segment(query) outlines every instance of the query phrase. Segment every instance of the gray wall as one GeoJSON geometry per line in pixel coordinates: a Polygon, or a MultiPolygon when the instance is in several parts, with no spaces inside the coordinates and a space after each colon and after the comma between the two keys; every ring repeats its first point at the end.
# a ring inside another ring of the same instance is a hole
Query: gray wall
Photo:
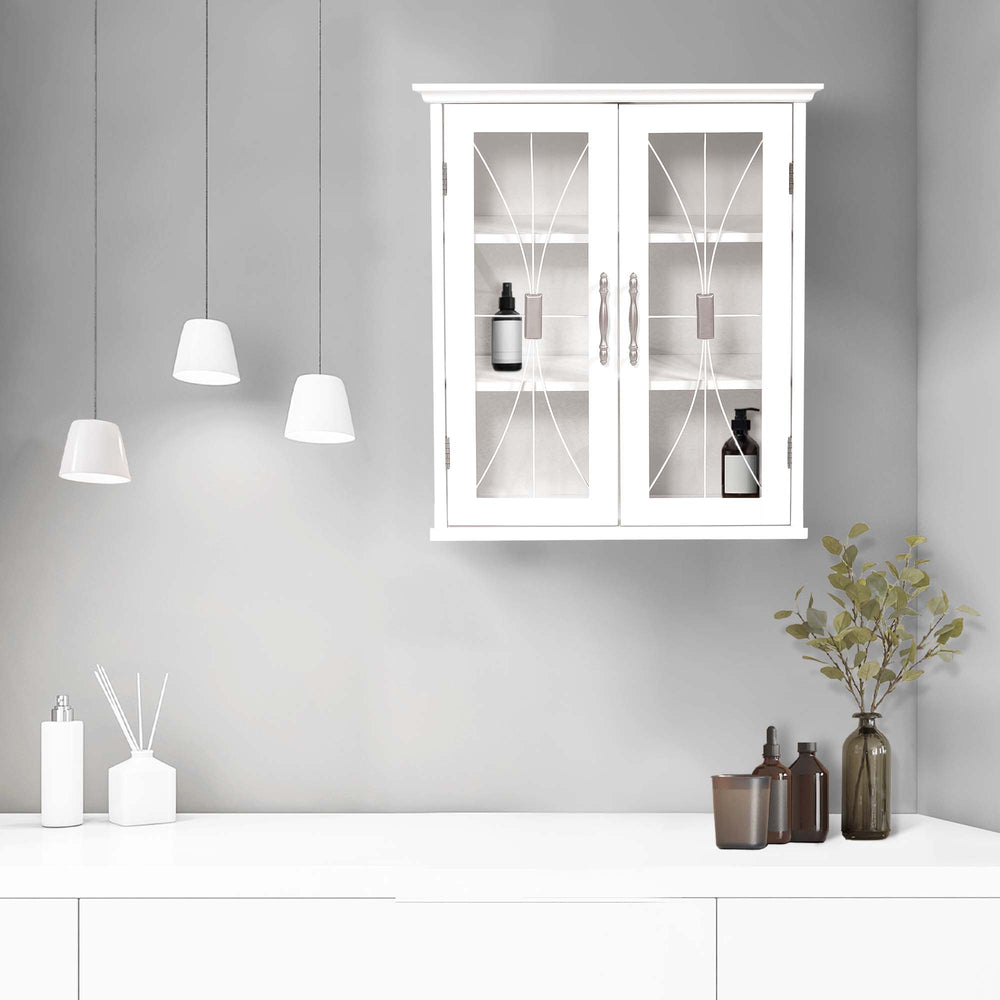
{"type": "MultiPolygon", "coordinates": [[[[123,744],[89,670],[100,659],[123,689],[138,666],[150,685],[171,670],[157,750],[179,768],[179,805],[186,810],[518,809],[697,810],[710,808],[708,774],[754,766],[767,723],[778,723],[788,757],[797,739],[817,739],[839,790],[839,745],[851,727],[852,702],[808,665],[771,616],[803,582],[824,592],[828,560],[817,539],[865,518],[884,553],[915,526],[916,14],[914,2],[733,0],[515,3],[381,0],[326,8],[326,355],[348,382],[359,438],[351,447],[321,448],[288,443],[281,435],[292,378],[313,365],[316,315],[315,3],[296,0],[213,0],[212,313],[233,326],[244,382],[226,391],[183,385],[169,377],[181,321],[202,309],[202,5],[194,0],[101,0],[100,413],[122,424],[135,481],[123,488],[66,484],[56,474],[68,422],[91,407],[91,4],[2,0],[0,25],[0,810],[37,809],[37,726],[57,691],[69,691],[88,725],[87,807],[105,808],[105,768],[123,756],[123,744]],[[810,542],[431,544],[431,403],[426,109],[410,89],[411,81],[822,81],[828,86],[809,109],[805,496],[810,542]]],[[[896,752],[894,807],[912,811],[916,800],[913,692],[890,707],[884,724],[896,752]]]]}
{"type": "Polygon", "coordinates": [[[1000,366],[1000,286],[998,282],[996,237],[1000,227],[998,188],[1000,97],[1000,7],[992,0],[963,0],[958,4],[938,1],[919,6],[919,382],[919,525],[930,541],[925,548],[954,602],[965,600],[983,614],[983,621],[970,623],[965,644],[969,651],[950,665],[938,664],[919,682],[919,806],[923,812],[1000,831],[1000,798],[996,795],[995,763],[1000,755],[1000,685],[996,677],[997,655],[987,647],[1000,617],[1000,590],[995,565],[1000,538],[997,464],[994,458],[997,414],[993,375],[1000,366]]]}

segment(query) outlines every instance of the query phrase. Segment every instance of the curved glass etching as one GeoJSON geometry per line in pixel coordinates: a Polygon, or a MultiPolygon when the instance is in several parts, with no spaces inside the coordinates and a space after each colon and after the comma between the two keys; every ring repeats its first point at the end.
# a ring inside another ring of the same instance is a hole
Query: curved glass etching
{"type": "Polygon", "coordinates": [[[475,280],[477,393],[476,397],[477,497],[586,497],[588,493],[588,363],[587,358],[588,276],[588,137],[584,133],[476,133],[473,147],[476,224],[475,280]],[[517,309],[526,325],[531,306],[524,297],[540,296],[540,339],[523,339],[521,371],[494,371],[490,357],[491,322],[504,281],[513,283],[517,309]]]}
{"type": "MultiPolygon", "coordinates": [[[[761,408],[761,296],[762,180],[763,138],[760,133],[671,133],[649,135],[650,274],[649,343],[650,411],[649,496],[654,497],[721,497],[724,467],[731,478],[735,468],[720,455],[727,439],[736,446],[732,459],[747,492],[761,492],[759,456],[745,455],[731,427],[736,409],[761,408]]],[[[751,436],[760,440],[759,423],[755,419],[751,436]]]]}

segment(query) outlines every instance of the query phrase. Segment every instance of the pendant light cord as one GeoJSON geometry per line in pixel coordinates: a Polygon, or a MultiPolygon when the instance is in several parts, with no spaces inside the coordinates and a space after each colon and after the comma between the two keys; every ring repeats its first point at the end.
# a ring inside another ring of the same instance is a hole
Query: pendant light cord
{"type": "Polygon", "coordinates": [[[205,102],[204,115],[205,137],[205,318],[209,319],[209,0],[205,0],[205,102]]]}
{"type": "Polygon", "coordinates": [[[98,370],[97,356],[98,352],[98,148],[98,0],[94,0],[94,33],[93,37],[94,53],[94,111],[93,118],[94,140],[94,159],[93,252],[93,406],[94,419],[97,420],[98,370]]]}
{"type": "Polygon", "coordinates": [[[322,337],[323,333],[322,316],[323,297],[322,290],[322,280],[323,274],[322,263],[323,210],[322,205],[322,166],[323,138],[322,127],[323,123],[322,110],[322,68],[323,64],[322,23],[322,0],[318,0],[318,161],[318,372],[322,375],[322,337]]]}

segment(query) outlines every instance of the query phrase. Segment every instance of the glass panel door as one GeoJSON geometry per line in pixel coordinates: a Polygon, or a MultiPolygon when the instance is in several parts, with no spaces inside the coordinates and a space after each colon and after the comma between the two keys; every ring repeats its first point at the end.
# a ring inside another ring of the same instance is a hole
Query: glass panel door
{"type": "Polygon", "coordinates": [[[791,196],[788,190],[788,166],[791,159],[792,109],[787,105],[622,106],[620,141],[620,256],[622,524],[721,525],[790,524],[790,475],[786,464],[791,412],[791,196]]]}
{"type": "Polygon", "coordinates": [[[617,270],[617,108],[613,106],[475,105],[444,108],[444,141],[449,183],[445,203],[445,284],[446,418],[450,447],[447,520],[454,525],[572,525],[617,523],[617,346],[615,332],[617,270]]]}

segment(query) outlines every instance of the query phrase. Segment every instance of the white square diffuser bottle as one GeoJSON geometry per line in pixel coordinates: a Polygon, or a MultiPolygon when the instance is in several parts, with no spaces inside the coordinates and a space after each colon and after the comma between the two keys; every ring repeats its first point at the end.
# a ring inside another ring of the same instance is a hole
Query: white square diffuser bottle
{"type": "Polygon", "coordinates": [[[118,825],[126,826],[170,823],[176,820],[176,772],[175,768],[153,757],[152,750],[131,750],[131,758],[110,768],[108,775],[109,820],[118,825]]]}

